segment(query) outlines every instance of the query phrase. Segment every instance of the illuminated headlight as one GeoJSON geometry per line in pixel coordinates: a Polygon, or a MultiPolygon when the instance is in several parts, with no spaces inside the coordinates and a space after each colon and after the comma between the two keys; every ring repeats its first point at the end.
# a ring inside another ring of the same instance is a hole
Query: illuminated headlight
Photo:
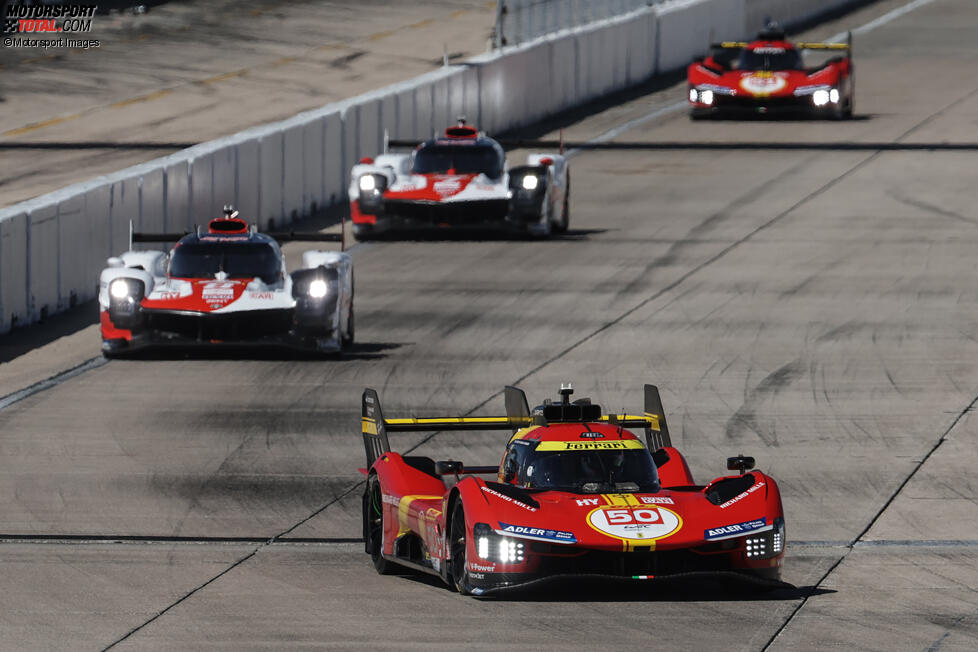
{"type": "Polygon", "coordinates": [[[699,93],[698,93],[697,89],[693,88],[692,87],[689,91],[689,101],[695,104],[698,100],[699,93]]]}
{"type": "Polygon", "coordinates": [[[359,187],[361,192],[371,192],[375,190],[377,186],[377,182],[373,174],[364,174],[359,179],[359,187]]]}
{"type": "Polygon", "coordinates": [[[702,104],[712,105],[714,101],[714,92],[711,90],[704,90],[699,93],[700,100],[702,104]]]}
{"type": "Polygon", "coordinates": [[[815,91],[812,95],[813,104],[817,107],[825,106],[830,100],[830,92],[824,89],[820,89],[815,91]]]}
{"type": "Polygon", "coordinates": [[[328,290],[327,282],[321,279],[316,279],[309,284],[308,293],[310,297],[318,299],[325,297],[328,290]]]}
{"type": "Polygon", "coordinates": [[[524,561],[524,543],[505,537],[501,537],[498,541],[498,554],[499,560],[503,563],[518,563],[524,561]]]}
{"type": "Polygon", "coordinates": [[[535,190],[538,186],[539,182],[538,177],[532,174],[529,174],[523,177],[522,184],[523,189],[530,191],[535,190]]]}
{"type": "Polygon", "coordinates": [[[482,536],[477,539],[477,552],[478,556],[482,559],[490,559],[490,539],[486,536],[482,536]]]}
{"type": "Polygon", "coordinates": [[[829,91],[829,98],[830,102],[834,103],[838,103],[840,98],[840,94],[838,89],[834,88],[829,91]]]}
{"type": "Polygon", "coordinates": [[[756,535],[745,537],[744,542],[746,555],[748,559],[760,559],[776,557],[784,551],[785,541],[785,528],[783,519],[777,518],[772,529],[756,535]]]}
{"type": "Polygon", "coordinates": [[[129,295],[129,285],[125,279],[119,278],[113,281],[110,285],[109,288],[110,295],[114,298],[119,300],[127,298],[129,295]]]}

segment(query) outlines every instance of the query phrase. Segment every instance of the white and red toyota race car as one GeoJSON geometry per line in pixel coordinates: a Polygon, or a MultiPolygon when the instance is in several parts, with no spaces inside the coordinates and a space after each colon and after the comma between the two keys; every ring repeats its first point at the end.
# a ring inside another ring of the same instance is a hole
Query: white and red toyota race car
{"type": "MultiPolygon", "coordinates": [[[[458,124],[445,130],[444,135],[424,142],[410,152],[386,152],[374,158],[365,158],[352,168],[349,195],[354,236],[362,240],[392,229],[414,229],[462,226],[477,227],[502,227],[540,237],[567,230],[569,222],[569,175],[567,158],[559,154],[531,153],[526,164],[507,169],[504,151],[500,144],[460,120],[458,124]]],[[[392,142],[392,147],[406,143],[392,142]]]]}
{"type": "Polygon", "coordinates": [[[344,252],[312,250],[302,254],[302,269],[288,274],[278,241],[342,241],[340,234],[259,233],[236,215],[236,210],[225,208],[225,216],[211,221],[207,230],[199,229],[194,233],[132,233],[131,242],[178,242],[169,253],[131,250],[108,260],[108,267],[100,273],[99,304],[103,354],[112,358],[147,347],[226,344],[279,346],[326,353],[337,352],[352,344],[354,337],[352,258],[344,252]]]}

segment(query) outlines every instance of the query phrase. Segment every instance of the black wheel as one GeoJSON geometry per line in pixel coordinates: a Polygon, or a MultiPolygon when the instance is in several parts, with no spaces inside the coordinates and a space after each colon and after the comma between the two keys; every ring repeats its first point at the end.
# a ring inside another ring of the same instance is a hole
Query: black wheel
{"type": "Polygon", "coordinates": [[[358,241],[363,242],[371,240],[373,237],[373,230],[371,225],[367,225],[353,224],[352,231],[354,238],[358,241]]]}
{"type": "Polygon", "coordinates": [[[555,232],[560,233],[564,233],[568,230],[570,217],[569,210],[570,184],[570,177],[568,171],[565,183],[565,189],[563,201],[561,219],[555,226],[555,232]]]}
{"type": "Polygon", "coordinates": [[[460,594],[465,594],[469,592],[467,586],[467,532],[463,507],[460,499],[454,508],[450,527],[449,548],[451,556],[449,570],[449,578],[451,583],[460,594]]]}
{"type": "Polygon", "coordinates": [[[353,345],[355,333],[354,318],[354,313],[352,303],[349,311],[347,332],[343,334],[341,342],[341,347],[343,350],[347,350],[353,345]]]}
{"type": "Polygon", "coordinates": [[[382,556],[384,524],[383,504],[380,483],[375,473],[368,478],[367,489],[364,495],[363,506],[363,513],[365,544],[366,551],[369,553],[374,566],[379,574],[389,574],[393,572],[393,564],[382,556]]]}

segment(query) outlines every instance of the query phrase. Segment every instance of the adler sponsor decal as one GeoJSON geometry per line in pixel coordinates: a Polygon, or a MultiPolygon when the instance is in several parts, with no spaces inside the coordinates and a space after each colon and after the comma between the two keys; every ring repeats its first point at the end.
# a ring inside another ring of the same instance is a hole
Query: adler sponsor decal
{"type": "Polygon", "coordinates": [[[767,529],[766,524],[766,517],[758,519],[704,530],[704,540],[716,540],[730,538],[739,536],[762,529],[767,529]]]}
{"type": "Polygon", "coordinates": [[[500,521],[500,529],[496,533],[507,535],[512,535],[525,538],[558,543],[572,544],[577,542],[575,535],[571,532],[560,531],[556,530],[509,524],[500,521]]]}
{"type": "Polygon", "coordinates": [[[249,293],[249,298],[257,300],[270,300],[274,298],[274,292],[268,291],[261,292],[255,291],[249,293]]]}
{"type": "Polygon", "coordinates": [[[757,491],[765,486],[765,482],[761,481],[751,487],[747,490],[725,502],[719,505],[722,510],[738,502],[757,491]]]}

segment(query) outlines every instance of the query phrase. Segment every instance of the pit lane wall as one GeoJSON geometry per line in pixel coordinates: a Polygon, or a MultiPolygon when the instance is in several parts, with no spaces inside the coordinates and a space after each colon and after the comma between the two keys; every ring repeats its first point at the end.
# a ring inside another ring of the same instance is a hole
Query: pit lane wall
{"type": "Polygon", "coordinates": [[[549,35],[528,43],[488,53],[460,65],[447,66],[412,80],[180,151],[175,154],[59,190],[0,210],[0,333],[41,320],[54,313],[95,298],[98,273],[107,258],[127,249],[130,219],[137,231],[185,231],[218,215],[224,204],[232,204],[262,228],[278,227],[346,199],[346,175],[357,159],[380,152],[385,129],[392,138],[422,140],[441,130],[460,115],[492,134],[527,125],[556,113],[637,84],[661,72],[678,69],[705,52],[711,39],[740,39],[754,33],[766,15],[788,22],[855,0],[668,0],[613,18],[549,35]]]}

